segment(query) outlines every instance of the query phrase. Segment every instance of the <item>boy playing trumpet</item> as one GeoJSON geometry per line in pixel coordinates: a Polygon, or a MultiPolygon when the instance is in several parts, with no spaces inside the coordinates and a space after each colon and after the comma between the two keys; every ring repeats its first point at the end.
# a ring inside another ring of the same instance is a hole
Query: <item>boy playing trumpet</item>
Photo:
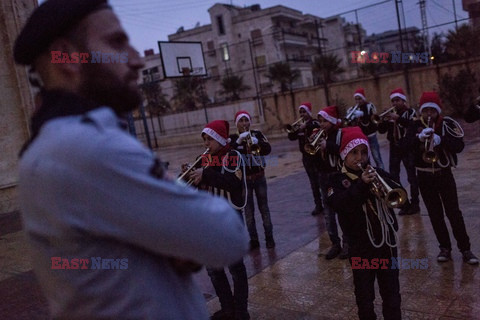
{"type": "Polygon", "coordinates": [[[372,192],[373,182],[379,187],[378,183],[381,179],[389,185],[398,189],[392,191],[400,193],[404,192],[401,187],[388,177],[386,172],[380,169],[376,170],[369,165],[369,147],[368,140],[359,127],[342,128],[342,141],[339,154],[344,161],[341,171],[330,175],[327,201],[338,214],[340,223],[349,240],[349,255],[352,266],[355,293],[359,319],[376,319],[374,308],[375,291],[374,284],[377,279],[383,302],[383,313],[384,319],[401,319],[399,283],[399,270],[392,268],[392,258],[397,258],[397,240],[396,233],[398,226],[393,210],[388,206],[400,203],[388,203],[385,196],[379,197],[380,192],[376,193],[372,192]],[[384,262],[382,266],[378,265],[380,261],[384,262]]]}

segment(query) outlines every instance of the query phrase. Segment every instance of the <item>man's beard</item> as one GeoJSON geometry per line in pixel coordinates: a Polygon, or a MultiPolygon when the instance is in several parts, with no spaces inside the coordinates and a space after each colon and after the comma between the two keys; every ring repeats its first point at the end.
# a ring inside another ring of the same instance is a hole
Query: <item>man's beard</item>
{"type": "Polygon", "coordinates": [[[137,75],[135,71],[125,76],[125,79],[121,79],[114,75],[106,68],[102,68],[102,64],[86,64],[83,73],[83,78],[84,80],[80,88],[81,95],[102,105],[110,107],[115,111],[117,115],[122,116],[138,107],[142,101],[142,97],[139,90],[130,86],[129,85],[130,80],[137,75]]]}

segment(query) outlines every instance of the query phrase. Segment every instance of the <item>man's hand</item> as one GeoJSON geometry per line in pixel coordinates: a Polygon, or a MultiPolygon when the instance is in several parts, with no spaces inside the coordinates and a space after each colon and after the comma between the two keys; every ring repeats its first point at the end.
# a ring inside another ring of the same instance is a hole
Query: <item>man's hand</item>
{"type": "Polygon", "coordinates": [[[355,118],[359,118],[363,116],[364,114],[364,112],[360,110],[356,110],[354,113],[355,118]]]}
{"type": "Polygon", "coordinates": [[[249,134],[249,132],[247,131],[242,133],[241,133],[237,139],[236,142],[238,144],[242,144],[243,142],[249,134]]]}
{"type": "Polygon", "coordinates": [[[198,186],[200,183],[202,179],[203,170],[195,170],[188,174],[187,175],[187,181],[192,180],[192,185],[198,186]]]}
{"type": "Polygon", "coordinates": [[[384,120],[393,122],[397,120],[400,116],[397,114],[393,112],[391,112],[387,114],[384,118],[384,120]]]}
{"type": "Polygon", "coordinates": [[[374,168],[369,165],[368,165],[366,169],[363,172],[361,176],[362,181],[367,184],[369,184],[374,180],[376,175],[376,170],[375,172],[374,168]]]}
{"type": "Polygon", "coordinates": [[[429,138],[434,131],[433,128],[425,128],[419,133],[418,137],[421,142],[424,142],[426,138],[429,138]]]}

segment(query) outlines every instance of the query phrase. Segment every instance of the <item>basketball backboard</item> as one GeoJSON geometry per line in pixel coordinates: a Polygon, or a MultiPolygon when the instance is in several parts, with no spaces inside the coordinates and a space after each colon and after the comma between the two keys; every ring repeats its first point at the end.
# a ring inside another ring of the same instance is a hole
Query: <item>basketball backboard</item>
{"type": "Polygon", "coordinates": [[[159,41],[159,50],[165,77],[170,78],[189,76],[203,76],[207,75],[203,54],[202,46],[201,42],[173,42],[159,41]]]}

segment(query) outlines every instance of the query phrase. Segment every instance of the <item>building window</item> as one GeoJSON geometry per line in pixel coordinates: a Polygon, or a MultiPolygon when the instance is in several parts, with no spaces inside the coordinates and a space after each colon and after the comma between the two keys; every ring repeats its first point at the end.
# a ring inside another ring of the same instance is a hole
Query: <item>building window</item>
{"type": "Polygon", "coordinates": [[[215,51],[214,42],[212,41],[208,41],[207,44],[207,48],[208,52],[207,50],[209,56],[215,56],[216,52],[215,51]]]}
{"type": "Polygon", "coordinates": [[[230,59],[228,45],[227,43],[223,43],[221,46],[221,50],[222,58],[223,61],[229,61],[230,59]]]}
{"type": "Polygon", "coordinates": [[[262,33],[260,29],[255,29],[250,32],[250,36],[252,40],[253,45],[259,45],[263,43],[262,33]]]}
{"type": "Polygon", "coordinates": [[[219,35],[225,35],[225,29],[223,19],[224,18],[220,15],[219,15],[215,17],[217,21],[218,31],[219,35]]]}

